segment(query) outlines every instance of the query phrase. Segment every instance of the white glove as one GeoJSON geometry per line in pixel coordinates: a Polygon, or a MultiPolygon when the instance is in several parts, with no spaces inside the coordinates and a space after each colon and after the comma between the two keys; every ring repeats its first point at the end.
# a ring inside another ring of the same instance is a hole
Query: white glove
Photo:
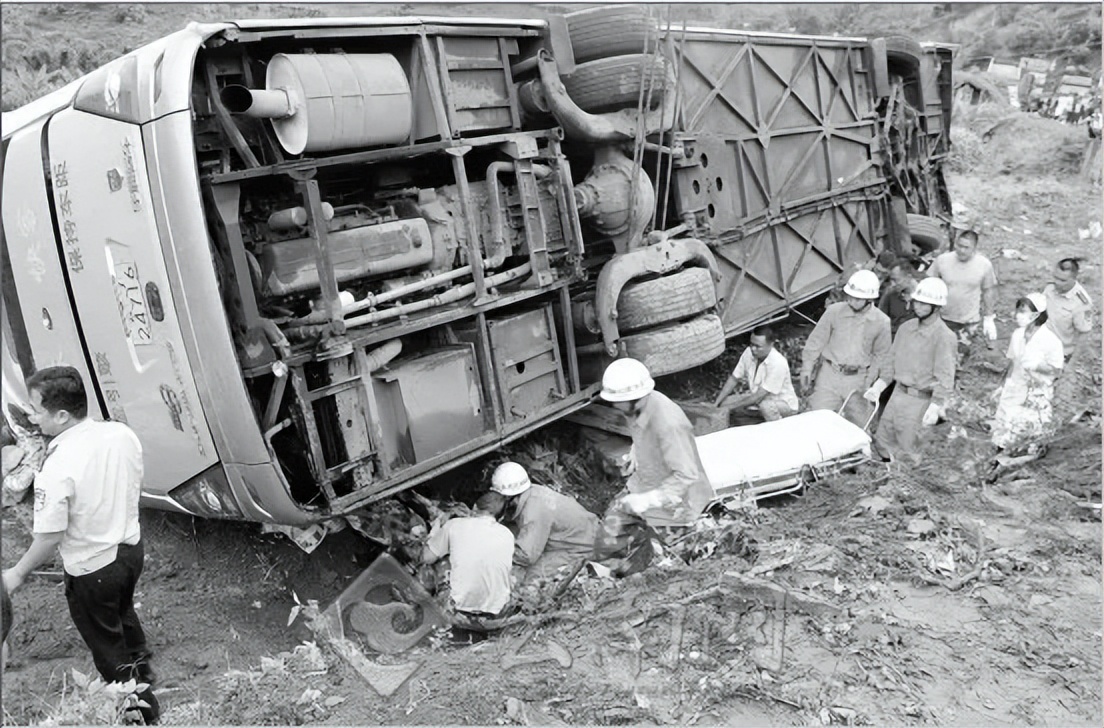
{"type": "Polygon", "coordinates": [[[885,381],[879,378],[866,390],[862,397],[873,404],[878,404],[880,397],[887,387],[888,385],[885,381]]]}
{"type": "Polygon", "coordinates": [[[990,340],[996,340],[997,336],[997,331],[995,323],[995,315],[988,315],[983,318],[983,330],[986,336],[990,340]]]}
{"type": "Polygon", "coordinates": [[[935,403],[930,403],[925,412],[922,419],[922,424],[925,426],[932,426],[936,425],[942,413],[942,407],[935,403]]]}
{"type": "Polygon", "coordinates": [[[650,507],[650,500],[647,493],[631,493],[623,497],[623,505],[625,510],[636,515],[640,515],[650,507]]]}
{"type": "Polygon", "coordinates": [[[635,449],[631,448],[628,452],[621,456],[619,464],[619,472],[622,477],[628,477],[635,473],[636,469],[635,449]]]}
{"type": "Polygon", "coordinates": [[[623,498],[624,507],[628,511],[637,515],[641,515],[652,508],[658,507],[664,504],[666,500],[662,491],[658,489],[641,493],[630,493],[623,498]]]}

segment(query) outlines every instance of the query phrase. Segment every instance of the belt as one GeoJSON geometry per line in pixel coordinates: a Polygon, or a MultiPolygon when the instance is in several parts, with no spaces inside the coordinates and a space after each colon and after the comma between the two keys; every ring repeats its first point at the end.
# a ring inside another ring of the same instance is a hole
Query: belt
{"type": "Polygon", "coordinates": [[[920,398],[930,398],[933,394],[932,390],[924,389],[909,386],[898,382],[896,387],[906,394],[920,398]]]}
{"type": "Polygon", "coordinates": [[[863,373],[868,369],[868,365],[841,365],[825,358],[822,360],[844,375],[854,375],[863,373]]]}

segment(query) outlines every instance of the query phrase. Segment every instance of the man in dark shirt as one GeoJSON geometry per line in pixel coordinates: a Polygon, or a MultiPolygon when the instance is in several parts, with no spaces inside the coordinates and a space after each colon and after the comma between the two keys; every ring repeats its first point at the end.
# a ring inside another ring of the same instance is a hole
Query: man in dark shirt
{"type": "Polygon", "coordinates": [[[891,334],[895,334],[900,324],[909,319],[914,317],[910,303],[912,292],[915,290],[917,283],[915,266],[906,258],[898,258],[890,265],[888,285],[883,286],[883,291],[878,303],[878,308],[890,318],[891,334]]]}

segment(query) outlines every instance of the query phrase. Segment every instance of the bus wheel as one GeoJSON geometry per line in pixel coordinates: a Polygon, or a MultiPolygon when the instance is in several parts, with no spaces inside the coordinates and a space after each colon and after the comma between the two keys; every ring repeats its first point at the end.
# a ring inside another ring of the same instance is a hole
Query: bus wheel
{"type": "Polygon", "coordinates": [[[622,332],[638,331],[667,322],[681,320],[710,309],[717,304],[716,293],[710,271],[706,268],[692,267],[668,275],[627,285],[622,289],[617,305],[618,328],[622,332]]]}
{"type": "Polygon", "coordinates": [[[653,376],[661,376],[678,372],[703,364],[719,356],[725,350],[725,336],[720,318],[714,314],[705,314],[683,322],[626,336],[622,339],[627,355],[643,362],[653,376]]]}

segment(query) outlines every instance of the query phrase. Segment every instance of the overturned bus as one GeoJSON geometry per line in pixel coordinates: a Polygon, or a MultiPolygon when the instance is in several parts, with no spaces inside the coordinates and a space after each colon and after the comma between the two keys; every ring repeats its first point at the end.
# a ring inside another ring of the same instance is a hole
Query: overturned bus
{"type": "Polygon", "coordinates": [[[658,375],[674,374],[714,359],[731,338],[829,290],[842,270],[883,250],[932,249],[943,242],[950,209],[941,167],[949,149],[951,49],[907,40],[794,36],[660,25],[640,6],[611,6],[540,19],[322,18],[196,24],[130,53],[60,90],[3,116],[2,176],[4,408],[21,406],[29,372],[63,361],[83,372],[92,416],[128,422],[143,441],[146,464],[144,504],[200,516],[302,525],[351,512],[435,476],[589,404],[605,364],[622,355],[640,358],[658,375]]]}

